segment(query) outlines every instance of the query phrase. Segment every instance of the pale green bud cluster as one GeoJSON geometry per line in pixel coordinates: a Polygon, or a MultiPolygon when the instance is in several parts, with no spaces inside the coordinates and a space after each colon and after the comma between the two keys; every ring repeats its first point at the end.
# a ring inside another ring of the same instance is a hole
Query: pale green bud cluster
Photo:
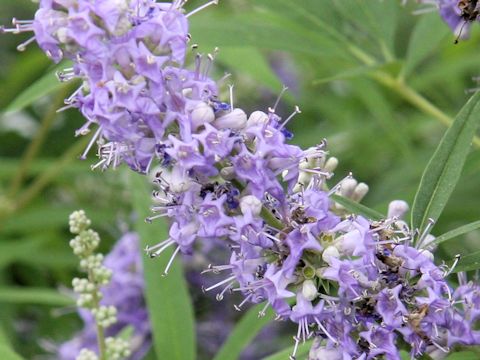
{"type": "Polygon", "coordinates": [[[98,360],[98,356],[93,351],[86,349],[82,349],[79,354],[76,358],[76,360],[98,360]]]}
{"type": "Polygon", "coordinates": [[[92,313],[95,317],[97,324],[104,328],[108,327],[113,324],[117,321],[117,309],[113,306],[101,306],[95,309],[92,309],[92,313]]]}
{"type": "Polygon", "coordinates": [[[69,243],[73,250],[74,254],[80,257],[86,257],[90,255],[98,246],[100,242],[100,238],[97,232],[90,229],[86,229],[88,230],[83,230],[73,239],[69,243]]]}
{"type": "Polygon", "coordinates": [[[90,309],[95,307],[95,302],[101,299],[102,294],[98,288],[95,283],[91,282],[87,279],[73,278],[72,284],[74,292],[78,295],[77,302],[77,306],[90,309]]]}
{"type": "Polygon", "coordinates": [[[106,341],[106,352],[108,360],[118,360],[122,359],[127,358],[131,355],[131,351],[129,347],[129,343],[123,339],[119,338],[107,337],[105,343],[106,341]]]}
{"type": "Polygon", "coordinates": [[[90,229],[91,222],[87,217],[84,211],[80,210],[71,214],[69,221],[70,231],[77,236],[69,242],[74,253],[80,260],[80,269],[87,274],[87,278],[74,278],[72,282],[73,289],[77,295],[77,306],[90,310],[95,319],[99,346],[99,355],[87,349],[83,349],[75,360],[119,360],[130,356],[131,352],[129,348],[129,344],[126,340],[118,338],[104,338],[104,329],[114,324],[117,320],[117,309],[113,306],[99,304],[103,296],[101,288],[109,283],[112,276],[112,271],[103,265],[104,259],[103,255],[95,252],[100,242],[100,236],[94,230],[90,229]]]}
{"type": "Polygon", "coordinates": [[[88,219],[84,211],[85,210],[77,210],[79,211],[75,211],[70,215],[69,219],[69,223],[70,231],[73,234],[79,234],[90,227],[91,223],[90,219],[88,219]]]}

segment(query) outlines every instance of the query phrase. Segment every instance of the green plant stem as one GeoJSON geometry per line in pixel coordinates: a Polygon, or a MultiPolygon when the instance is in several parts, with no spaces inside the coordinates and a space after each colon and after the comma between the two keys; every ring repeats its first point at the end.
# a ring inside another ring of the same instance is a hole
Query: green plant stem
{"type": "MultiPolygon", "coordinates": [[[[104,328],[96,320],[97,343],[98,346],[99,360],[107,360],[106,355],[106,350],[105,337],[104,328]]],[[[96,289],[93,293],[93,301],[94,307],[97,311],[100,306],[100,300],[97,294],[97,290],[99,290],[99,284],[95,283],[93,274],[89,270],[88,272],[89,282],[96,284],[96,289]]]]}
{"type": "MultiPolygon", "coordinates": [[[[400,79],[394,77],[382,71],[376,71],[370,75],[378,82],[395,92],[407,101],[425,113],[432,116],[449,128],[453,122],[453,119],[447,115],[400,79]]],[[[476,135],[473,142],[476,147],[480,147],[480,138],[476,135]]]]}
{"type": "Polygon", "coordinates": [[[21,187],[22,183],[32,161],[38,153],[46,138],[49,130],[53,124],[57,116],[57,110],[62,103],[68,89],[62,89],[58,94],[55,101],[50,105],[41,122],[41,126],[36,135],[28,146],[23,155],[19,166],[11,181],[10,187],[8,193],[8,198],[13,198],[21,187]]]}

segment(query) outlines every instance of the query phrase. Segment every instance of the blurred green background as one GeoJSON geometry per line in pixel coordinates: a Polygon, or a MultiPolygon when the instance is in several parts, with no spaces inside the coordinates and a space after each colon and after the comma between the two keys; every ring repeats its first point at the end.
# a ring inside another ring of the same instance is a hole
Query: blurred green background
{"type": "MultiPolygon", "coordinates": [[[[446,129],[446,125],[465,103],[477,85],[473,78],[480,75],[480,30],[474,25],[470,39],[454,45],[454,37],[436,12],[414,17],[415,1],[405,7],[395,0],[303,0],[299,2],[284,0],[225,0],[191,18],[192,43],[198,43],[200,52],[212,52],[215,47],[219,48],[214,74],[219,79],[226,71],[233,74],[225,83],[234,83],[234,104],[250,112],[272,106],[284,83],[291,89],[282,99],[279,113],[289,116],[296,104],[303,110],[288,126],[296,134],[292,141],[303,146],[312,146],[327,138],[331,155],[341,160],[335,176],[340,180],[349,172],[371,187],[364,204],[384,212],[392,199],[403,199],[411,203],[425,166],[446,129]]],[[[81,326],[64,294],[78,268],[68,245],[67,219],[70,212],[78,208],[85,209],[103,238],[103,247],[106,252],[117,237],[135,221],[125,171],[91,172],[89,166],[95,162],[94,152],[83,162],[78,159],[88,139],[74,138],[74,131],[84,123],[81,116],[75,109],[56,114],[66,95],[74,90],[75,84],[56,84],[53,74],[54,67],[34,44],[23,53],[16,52],[16,46],[28,36],[2,35],[0,39],[0,314],[2,333],[26,359],[44,355],[46,342],[58,343],[67,339],[81,326]]],[[[460,181],[433,233],[437,235],[480,218],[480,141],[473,146],[460,181]]],[[[0,2],[0,24],[8,24],[14,16],[21,19],[31,19],[37,5],[26,0],[0,2]]],[[[478,233],[472,232],[440,249],[441,257],[448,261],[457,253],[467,253],[479,247],[478,233]]],[[[202,2],[193,0],[186,7],[192,9],[202,2]]],[[[224,98],[228,97],[228,86],[224,85],[222,91],[224,98]]],[[[288,338],[279,348],[291,345],[288,338]]]]}

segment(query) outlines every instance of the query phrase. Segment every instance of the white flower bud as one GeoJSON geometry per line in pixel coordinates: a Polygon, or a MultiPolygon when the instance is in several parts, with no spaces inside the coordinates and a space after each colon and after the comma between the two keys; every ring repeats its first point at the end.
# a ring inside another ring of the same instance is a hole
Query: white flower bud
{"type": "Polygon", "coordinates": [[[335,170],[337,167],[339,162],[337,158],[333,157],[330,157],[326,162],[324,168],[326,171],[331,172],[335,171],[335,170]]]}
{"type": "Polygon", "coordinates": [[[245,113],[242,109],[237,108],[216,119],[213,123],[218,129],[228,128],[235,129],[242,129],[247,122],[247,117],[245,113]]]}
{"type": "Polygon", "coordinates": [[[311,301],[313,300],[317,297],[318,293],[317,288],[312,280],[305,280],[302,285],[302,294],[306,300],[311,301]]]}
{"type": "Polygon", "coordinates": [[[314,344],[312,346],[309,353],[308,360],[342,360],[343,358],[343,352],[336,348],[327,349],[325,346],[320,346],[320,341],[316,340],[314,344]]]}
{"type": "Polygon", "coordinates": [[[246,124],[247,127],[252,127],[257,125],[261,125],[265,124],[268,120],[268,115],[265,113],[261,111],[254,111],[249,117],[246,124]]]}
{"type": "Polygon", "coordinates": [[[339,191],[341,196],[348,198],[350,198],[353,194],[358,183],[354,178],[348,178],[343,181],[342,180],[340,191],[339,191]]]}
{"type": "Polygon", "coordinates": [[[322,255],[322,259],[328,264],[331,265],[331,259],[334,258],[339,258],[340,256],[340,254],[338,250],[335,246],[329,246],[323,251],[322,255]]]}
{"type": "Polygon", "coordinates": [[[352,196],[352,200],[359,202],[364,198],[367,193],[368,193],[369,189],[368,185],[362,182],[356,186],[356,187],[352,196]]]}
{"type": "Polygon", "coordinates": [[[433,262],[434,261],[434,257],[433,253],[428,250],[421,250],[421,254],[422,254],[433,262]]]}
{"type": "Polygon", "coordinates": [[[250,212],[257,217],[260,213],[262,208],[262,202],[256,197],[252,195],[248,195],[243,197],[242,197],[240,201],[240,208],[243,214],[250,212]]]}
{"type": "Polygon", "coordinates": [[[401,219],[409,209],[409,207],[408,203],[402,200],[394,200],[389,203],[387,216],[390,218],[397,217],[395,218],[401,219]]]}
{"type": "Polygon", "coordinates": [[[210,123],[215,120],[215,115],[213,110],[212,107],[202,101],[195,106],[191,112],[191,117],[192,125],[193,129],[196,129],[202,125],[206,123],[210,123]]]}

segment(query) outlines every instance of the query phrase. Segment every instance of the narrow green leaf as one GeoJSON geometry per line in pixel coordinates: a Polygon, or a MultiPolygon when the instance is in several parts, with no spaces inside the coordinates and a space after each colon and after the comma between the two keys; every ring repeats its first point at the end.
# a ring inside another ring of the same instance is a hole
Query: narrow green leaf
{"type": "Polygon", "coordinates": [[[69,306],[74,304],[74,299],[62,294],[56,291],[45,288],[19,287],[0,287],[0,303],[30,304],[56,306],[69,306]]]}
{"type": "Polygon", "coordinates": [[[477,251],[470,254],[461,257],[459,262],[452,272],[456,273],[464,271],[468,271],[480,269],[480,251],[477,251]]]}
{"type": "Polygon", "coordinates": [[[450,354],[445,360],[478,360],[480,355],[477,353],[470,351],[461,351],[463,352],[458,352],[450,354]]]}
{"type": "Polygon", "coordinates": [[[478,105],[480,98],[480,93],[476,93],[469,100],[456,117],[452,125],[446,132],[432,157],[429,162],[424,172],[414,200],[412,211],[412,228],[422,231],[430,218],[437,220],[441,214],[447,202],[459,179],[475,133],[480,117],[480,108],[478,105]]]}
{"type": "Polygon", "coordinates": [[[224,63],[228,68],[232,68],[250,75],[258,83],[276,93],[280,91],[282,87],[282,84],[277,75],[273,71],[263,54],[257,48],[251,47],[237,47],[233,48],[229,47],[222,47],[221,51],[218,57],[218,61],[224,63]]]}
{"type": "Polygon", "coordinates": [[[333,81],[338,80],[343,80],[365,75],[377,70],[381,67],[381,64],[373,66],[361,66],[337,72],[334,75],[319,79],[313,80],[312,85],[319,85],[333,81]]]}
{"type": "Polygon", "coordinates": [[[441,243],[457,237],[464,234],[480,228],[480,220],[459,227],[444,234],[443,234],[435,239],[432,243],[433,244],[437,244],[437,245],[441,243]]]}
{"type": "Polygon", "coordinates": [[[420,17],[411,35],[409,43],[403,71],[403,75],[407,76],[426,58],[437,49],[439,44],[443,41],[450,32],[447,26],[444,25],[437,13],[430,14],[426,14],[420,17]]]}
{"type": "Polygon", "coordinates": [[[257,316],[264,306],[264,304],[258,304],[247,311],[236,325],[231,333],[214,358],[214,360],[224,360],[237,359],[245,347],[249,345],[250,343],[261,330],[274,319],[275,315],[272,309],[268,308],[264,317],[257,316]]]}
{"type": "MultiPolygon", "coordinates": [[[[181,265],[176,258],[167,276],[162,277],[165,268],[173,252],[173,249],[166,249],[159,258],[151,259],[142,254],[146,289],[145,294],[152,329],[154,348],[158,359],[179,360],[195,360],[196,348],[194,321],[194,315],[190,297],[181,265]]],[[[167,225],[158,221],[147,225],[144,220],[149,215],[149,209],[151,205],[150,191],[146,181],[147,177],[136,174],[130,174],[130,187],[133,192],[133,201],[138,217],[136,229],[140,236],[142,249],[148,245],[152,245],[168,237],[167,225]]]]}
{"type": "Polygon", "coordinates": [[[11,349],[8,345],[4,344],[0,344],[0,359],[5,360],[22,360],[23,358],[11,349]]]}
{"type": "MultiPolygon", "coordinates": [[[[311,340],[309,341],[304,342],[306,343],[300,343],[298,347],[296,355],[296,359],[300,360],[304,360],[307,358],[304,356],[308,355],[311,345],[312,347],[313,341],[311,340]]],[[[263,358],[263,360],[285,360],[290,358],[288,357],[292,354],[294,347],[294,346],[292,346],[288,348],[267,357],[263,358]]]]}
{"type": "Polygon", "coordinates": [[[335,194],[330,196],[333,200],[344,207],[348,210],[356,214],[362,215],[372,220],[380,220],[386,217],[378,212],[361,204],[344,197],[335,194]]]}
{"type": "Polygon", "coordinates": [[[3,113],[7,113],[19,111],[30,105],[39,99],[46,95],[51,93],[69,84],[65,83],[59,82],[55,74],[58,71],[64,68],[67,64],[62,63],[36,81],[28,87],[16,97],[13,100],[6,108],[3,113]]]}

